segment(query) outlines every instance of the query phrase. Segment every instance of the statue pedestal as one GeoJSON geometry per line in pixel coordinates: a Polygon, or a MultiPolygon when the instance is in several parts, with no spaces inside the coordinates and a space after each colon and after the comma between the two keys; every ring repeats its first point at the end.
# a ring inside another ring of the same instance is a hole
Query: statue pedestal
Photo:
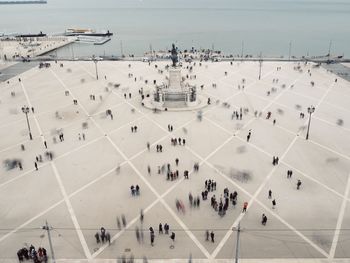
{"type": "Polygon", "coordinates": [[[170,67],[169,72],[168,85],[164,84],[157,86],[153,98],[147,99],[144,100],[144,106],[152,109],[156,108],[160,110],[174,111],[178,111],[191,110],[199,109],[207,105],[207,98],[202,96],[198,96],[196,87],[189,84],[185,84],[182,78],[181,73],[181,67],[170,67]]]}
{"type": "Polygon", "coordinates": [[[169,82],[168,89],[170,89],[176,91],[182,91],[182,84],[181,86],[182,80],[181,73],[181,69],[177,68],[171,68],[169,71],[169,82]]]}

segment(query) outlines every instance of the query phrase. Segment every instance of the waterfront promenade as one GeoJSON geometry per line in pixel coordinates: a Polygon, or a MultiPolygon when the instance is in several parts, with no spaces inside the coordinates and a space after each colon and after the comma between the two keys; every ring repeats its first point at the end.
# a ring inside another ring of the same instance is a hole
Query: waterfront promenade
{"type": "Polygon", "coordinates": [[[23,58],[29,59],[34,58],[47,53],[74,42],[76,38],[72,37],[54,36],[47,37],[43,37],[23,38],[19,39],[10,37],[0,37],[0,59],[3,60],[13,61],[20,60],[23,58]]]}

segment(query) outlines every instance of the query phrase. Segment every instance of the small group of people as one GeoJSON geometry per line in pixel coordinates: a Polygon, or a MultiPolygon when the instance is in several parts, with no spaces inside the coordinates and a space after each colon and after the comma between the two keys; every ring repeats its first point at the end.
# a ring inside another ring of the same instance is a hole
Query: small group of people
{"type": "Polygon", "coordinates": [[[131,185],[130,189],[131,191],[131,195],[134,196],[139,196],[140,194],[140,189],[139,185],[133,186],[135,185],[131,185]]]}
{"type": "MultiPolygon", "coordinates": [[[[153,227],[151,227],[149,228],[150,234],[150,240],[151,246],[154,246],[155,235],[155,231],[154,231],[153,227]]],[[[166,222],[164,225],[164,231],[167,236],[169,234],[169,230],[170,228],[168,224],[166,222]]],[[[163,226],[160,222],[159,226],[158,231],[159,234],[163,234],[163,226]]],[[[175,234],[173,231],[170,235],[170,238],[174,244],[175,241],[175,234]]]]}
{"type": "Polygon", "coordinates": [[[168,131],[171,132],[173,131],[173,126],[169,124],[168,127],[168,131]]]}
{"type": "Polygon", "coordinates": [[[242,110],[242,109],[241,107],[239,112],[237,111],[233,111],[232,115],[231,116],[232,121],[235,117],[237,121],[238,120],[242,120],[243,115],[242,110]]]}
{"type": "Polygon", "coordinates": [[[162,152],[163,148],[164,147],[160,144],[157,144],[156,147],[156,151],[158,152],[162,152]]]}
{"type": "Polygon", "coordinates": [[[101,227],[100,232],[96,232],[95,235],[96,243],[99,244],[101,242],[103,244],[106,242],[111,243],[111,237],[109,233],[109,231],[108,233],[104,227],[101,227]]]}
{"type": "MultiPolygon", "coordinates": [[[[121,215],[121,221],[118,216],[116,218],[117,226],[119,230],[121,230],[123,226],[124,228],[128,225],[127,224],[126,218],[124,214],[121,215]]],[[[142,214],[143,216],[143,213],[142,214]]]]}
{"type": "Polygon", "coordinates": [[[181,145],[185,146],[186,142],[187,141],[183,138],[171,138],[171,145],[175,146],[177,145],[181,145]]]}
{"type": "Polygon", "coordinates": [[[212,230],[209,234],[209,230],[206,230],[205,237],[206,235],[206,241],[209,241],[209,236],[211,241],[213,244],[215,241],[215,235],[213,231],[212,230]]]}
{"type": "Polygon", "coordinates": [[[131,131],[132,133],[136,133],[137,132],[137,128],[138,128],[136,125],[131,127],[131,131]]]}
{"type": "Polygon", "coordinates": [[[273,156],[272,163],[274,166],[277,165],[278,165],[279,159],[279,157],[275,156],[273,156]]]}
{"type": "Polygon", "coordinates": [[[46,249],[42,247],[39,247],[37,251],[33,245],[32,244],[29,248],[29,250],[25,247],[18,250],[17,255],[20,262],[26,260],[30,260],[31,258],[34,262],[35,263],[47,262],[48,260],[46,249]]]}
{"type": "Polygon", "coordinates": [[[193,170],[194,168],[194,172],[198,172],[199,170],[199,164],[197,161],[194,165],[193,170]]]}
{"type": "Polygon", "coordinates": [[[193,197],[192,193],[189,193],[189,201],[191,209],[192,207],[196,208],[197,206],[199,209],[200,205],[200,198],[198,195],[197,197],[193,197]]]}
{"type": "Polygon", "coordinates": [[[216,181],[215,181],[211,179],[207,179],[206,181],[205,179],[205,189],[209,192],[215,191],[216,189],[217,184],[216,181]]]}
{"type": "Polygon", "coordinates": [[[176,198],[175,204],[176,202],[176,207],[178,212],[182,212],[184,215],[185,211],[185,206],[181,200],[177,199],[176,198]]]}
{"type": "Polygon", "coordinates": [[[85,138],[85,133],[80,133],[82,134],[78,133],[78,139],[80,140],[84,140],[85,142],[86,136],[85,138]]]}
{"type": "MultiPolygon", "coordinates": [[[[125,92],[124,94],[124,98],[126,99],[127,98],[127,94],[125,92]]],[[[130,92],[128,95],[130,100],[132,96],[130,92]]]]}
{"type": "Polygon", "coordinates": [[[167,173],[167,180],[173,181],[177,179],[178,179],[179,175],[179,171],[178,170],[172,171],[168,170],[167,173]]]}
{"type": "Polygon", "coordinates": [[[164,232],[167,236],[169,233],[170,226],[166,223],[165,223],[163,227],[162,223],[159,223],[159,225],[158,230],[159,234],[163,234],[163,230],[164,228],[164,232]]]}

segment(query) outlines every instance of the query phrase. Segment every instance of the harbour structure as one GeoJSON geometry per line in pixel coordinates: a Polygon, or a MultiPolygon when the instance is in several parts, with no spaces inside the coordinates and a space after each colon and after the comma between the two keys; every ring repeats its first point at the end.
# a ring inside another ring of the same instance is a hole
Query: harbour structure
{"type": "Polygon", "coordinates": [[[47,1],[45,0],[31,0],[27,1],[0,1],[0,5],[1,5],[10,4],[8,5],[15,4],[47,4],[47,1]]]}
{"type": "Polygon", "coordinates": [[[95,30],[89,29],[67,29],[64,34],[64,35],[69,36],[87,36],[104,37],[109,37],[113,35],[113,33],[108,30],[100,32],[96,32],[95,30]]]}

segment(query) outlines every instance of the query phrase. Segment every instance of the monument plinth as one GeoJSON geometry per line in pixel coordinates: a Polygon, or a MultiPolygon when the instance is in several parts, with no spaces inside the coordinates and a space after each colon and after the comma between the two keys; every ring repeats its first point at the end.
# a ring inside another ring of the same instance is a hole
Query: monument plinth
{"type": "Polygon", "coordinates": [[[163,110],[192,110],[195,108],[203,107],[207,103],[203,104],[203,100],[199,100],[198,98],[196,86],[193,86],[188,83],[185,83],[182,77],[181,72],[181,67],[177,66],[178,58],[176,49],[173,43],[173,47],[171,52],[172,66],[168,67],[169,75],[167,82],[157,86],[151,100],[144,103],[146,107],[151,107],[163,110]]]}

